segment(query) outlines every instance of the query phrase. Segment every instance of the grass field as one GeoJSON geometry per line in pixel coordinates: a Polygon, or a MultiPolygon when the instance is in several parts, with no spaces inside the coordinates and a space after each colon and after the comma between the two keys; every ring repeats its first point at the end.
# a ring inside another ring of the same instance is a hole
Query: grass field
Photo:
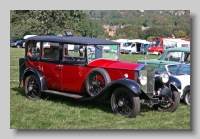
{"type": "MultiPolygon", "coordinates": [[[[170,113],[163,113],[153,109],[146,107],[142,106],[139,115],[135,118],[126,118],[114,114],[111,108],[110,103],[106,102],[83,102],[69,98],[59,96],[51,95],[47,95],[45,99],[32,101],[27,99],[25,96],[23,88],[18,88],[19,84],[19,74],[18,59],[24,56],[24,49],[10,48],[10,129],[163,129],[191,129],[190,114],[190,106],[181,103],[176,112],[170,113]]],[[[137,54],[129,55],[125,55],[121,54],[121,60],[126,61],[135,62],[139,59],[143,59],[143,55],[137,54]]],[[[157,56],[148,55],[146,59],[157,58],[157,56]]]]}

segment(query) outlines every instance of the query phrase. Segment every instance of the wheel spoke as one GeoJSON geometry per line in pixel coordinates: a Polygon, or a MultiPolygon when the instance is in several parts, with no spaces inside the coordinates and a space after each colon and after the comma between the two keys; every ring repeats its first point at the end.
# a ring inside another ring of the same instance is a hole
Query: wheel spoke
{"type": "Polygon", "coordinates": [[[119,93],[116,99],[116,103],[118,106],[119,110],[121,114],[127,114],[131,112],[132,108],[131,102],[129,97],[124,93],[120,93],[120,95],[119,93]],[[118,105],[118,101],[119,103],[121,101],[123,105],[121,106],[118,105]]]}

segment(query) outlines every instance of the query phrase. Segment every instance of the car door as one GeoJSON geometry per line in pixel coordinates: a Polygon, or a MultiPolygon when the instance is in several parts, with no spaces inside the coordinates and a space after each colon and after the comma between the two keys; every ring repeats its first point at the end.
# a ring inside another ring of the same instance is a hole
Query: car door
{"type": "Polygon", "coordinates": [[[61,62],[63,67],[62,68],[62,89],[60,90],[71,92],[85,93],[86,92],[85,87],[85,78],[86,80],[85,70],[86,62],[85,57],[84,50],[83,46],[77,45],[75,45],[76,50],[75,48],[72,52],[68,48],[68,44],[64,44],[63,49],[63,53],[62,62],[61,62]]]}
{"type": "Polygon", "coordinates": [[[61,85],[62,83],[61,78],[62,66],[59,61],[59,53],[60,55],[59,48],[59,43],[54,43],[44,42],[42,46],[42,53],[41,60],[42,72],[45,77],[46,83],[48,88],[54,90],[61,90],[61,85]]]}
{"type": "Polygon", "coordinates": [[[132,43],[131,45],[131,49],[130,47],[132,53],[136,53],[136,43],[132,43]]]}

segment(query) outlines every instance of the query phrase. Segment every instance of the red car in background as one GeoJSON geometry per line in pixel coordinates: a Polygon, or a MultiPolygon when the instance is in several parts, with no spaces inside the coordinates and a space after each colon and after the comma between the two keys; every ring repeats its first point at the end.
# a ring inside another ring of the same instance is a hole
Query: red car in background
{"type": "Polygon", "coordinates": [[[73,98],[86,101],[94,100],[94,101],[110,101],[113,112],[126,117],[136,117],[140,111],[141,104],[158,109],[160,111],[174,112],[178,108],[180,101],[180,96],[177,90],[181,88],[181,82],[176,77],[170,76],[165,72],[156,77],[153,68],[144,64],[133,63],[120,61],[120,54],[119,47],[120,43],[108,40],[96,38],[78,37],[72,35],[71,32],[66,32],[67,36],[36,36],[28,38],[25,43],[25,57],[19,59],[19,71],[20,76],[19,78],[20,82],[19,87],[24,87],[27,98],[34,99],[42,98],[45,93],[49,93],[73,98]],[[109,50],[104,51],[104,48],[109,48],[109,50]]]}

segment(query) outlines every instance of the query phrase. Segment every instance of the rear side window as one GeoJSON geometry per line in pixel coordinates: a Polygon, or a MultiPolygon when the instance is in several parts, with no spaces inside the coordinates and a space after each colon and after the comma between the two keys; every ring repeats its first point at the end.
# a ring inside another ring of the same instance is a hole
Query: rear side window
{"type": "Polygon", "coordinates": [[[59,60],[59,43],[49,42],[43,42],[42,45],[42,59],[45,60],[59,60]]]}

